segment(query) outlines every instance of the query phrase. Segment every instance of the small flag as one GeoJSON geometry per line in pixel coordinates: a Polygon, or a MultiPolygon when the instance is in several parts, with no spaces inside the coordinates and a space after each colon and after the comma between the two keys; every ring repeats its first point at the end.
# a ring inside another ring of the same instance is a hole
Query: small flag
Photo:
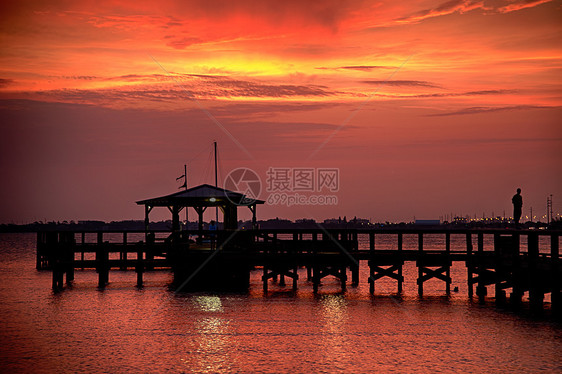
{"type": "Polygon", "coordinates": [[[184,188],[187,190],[187,165],[184,165],[184,173],[180,176],[176,178],[176,181],[178,181],[182,179],[183,177],[184,181],[183,183],[179,188],[179,189],[184,188]]]}

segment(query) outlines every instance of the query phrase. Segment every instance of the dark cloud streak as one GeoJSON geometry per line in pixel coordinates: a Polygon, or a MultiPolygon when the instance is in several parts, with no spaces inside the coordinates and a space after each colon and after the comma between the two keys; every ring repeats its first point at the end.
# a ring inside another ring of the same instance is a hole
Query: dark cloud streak
{"type": "Polygon", "coordinates": [[[10,79],[0,78],[0,88],[3,88],[8,86],[14,83],[14,80],[10,79]]]}
{"type": "Polygon", "coordinates": [[[455,111],[440,113],[430,114],[426,116],[431,117],[440,117],[449,116],[464,115],[477,114],[498,112],[509,111],[523,110],[546,109],[556,108],[554,107],[545,106],[527,105],[514,105],[516,106],[492,107],[470,107],[462,109],[455,111]]]}
{"type": "Polygon", "coordinates": [[[387,69],[396,68],[394,67],[388,66],[366,65],[350,65],[350,66],[328,67],[317,67],[314,69],[323,70],[350,70],[369,71],[379,69],[387,69]]]}
{"type": "Polygon", "coordinates": [[[406,80],[365,80],[360,82],[362,83],[375,85],[396,86],[404,86],[423,87],[427,87],[436,88],[441,87],[434,84],[426,81],[406,80]]]}
{"type": "Polygon", "coordinates": [[[381,94],[377,94],[377,96],[383,97],[403,99],[428,98],[456,97],[469,96],[474,96],[497,95],[512,94],[518,92],[515,90],[503,90],[487,90],[473,91],[461,92],[453,93],[455,92],[443,93],[420,94],[412,95],[397,95],[381,94]]]}

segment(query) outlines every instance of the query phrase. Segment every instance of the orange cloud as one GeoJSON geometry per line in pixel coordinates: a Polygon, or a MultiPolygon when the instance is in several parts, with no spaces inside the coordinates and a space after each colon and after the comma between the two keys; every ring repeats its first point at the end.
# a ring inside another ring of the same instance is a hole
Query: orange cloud
{"type": "Polygon", "coordinates": [[[452,14],[457,12],[462,13],[483,7],[483,1],[461,0],[449,0],[448,2],[442,3],[436,7],[418,11],[408,16],[396,19],[396,22],[401,23],[419,22],[429,18],[452,14]]]}
{"type": "Polygon", "coordinates": [[[518,1],[512,1],[510,4],[497,8],[497,11],[502,13],[506,13],[516,11],[523,9],[534,7],[545,3],[551,2],[553,0],[520,0],[518,1]]]}

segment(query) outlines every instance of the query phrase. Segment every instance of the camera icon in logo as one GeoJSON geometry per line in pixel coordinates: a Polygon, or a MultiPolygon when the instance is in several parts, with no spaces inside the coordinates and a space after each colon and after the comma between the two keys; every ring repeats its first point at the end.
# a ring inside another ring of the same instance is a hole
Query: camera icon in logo
{"type": "Polygon", "coordinates": [[[261,180],[255,171],[248,168],[242,167],[233,170],[226,176],[224,185],[227,190],[234,191],[245,196],[241,199],[236,199],[239,201],[233,201],[233,199],[227,195],[230,201],[238,205],[249,205],[255,202],[258,198],[261,192],[261,180]]]}

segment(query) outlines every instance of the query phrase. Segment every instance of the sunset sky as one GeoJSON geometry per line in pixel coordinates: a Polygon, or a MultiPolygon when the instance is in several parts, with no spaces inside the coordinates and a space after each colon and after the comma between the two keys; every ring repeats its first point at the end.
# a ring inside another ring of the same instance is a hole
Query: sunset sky
{"type": "MultiPolygon", "coordinates": [[[[445,215],[511,215],[511,197],[519,186],[523,191],[523,216],[545,214],[547,196],[553,194],[555,215],[562,212],[562,1],[302,1],[171,1],[29,1],[3,2],[0,6],[0,166],[2,174],[0,223],[22,223],[44,220],[102,220],[143,219],[144,211],[135,201],[179,191],[176,179],[188,163],[188,186],[214,182],[210,158],[213,140],[219,142],[220,186],[230,170],[243,166],[256,171],[265,186],[267,168],[340,168],[338,205],[285,207],[266,204],[258,210],[258,218],[302,218],[361,217],[379,221],[435,219],[445,215]]],[[[164,209],[150,217],[157,219],[170,218],[164,209]]]]}

